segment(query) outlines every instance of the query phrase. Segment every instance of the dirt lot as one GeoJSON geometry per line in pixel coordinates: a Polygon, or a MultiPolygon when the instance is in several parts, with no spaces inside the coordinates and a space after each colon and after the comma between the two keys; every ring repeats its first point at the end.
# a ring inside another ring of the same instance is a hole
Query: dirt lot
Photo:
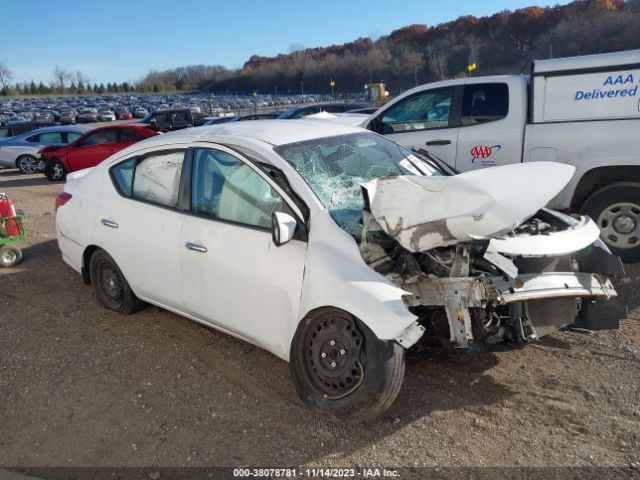
{"type": "Polygon", "coordinates": [[[98,308],[91,291],[61,259],[54,239],[54,196],[63,189],[38,175],[30,176],[0,170],[0,191],[6,191],[26,213],[29,237],[21,265],[0,271],[0,466],[175,466],[248,465],[273,466],[625,466],[640,469],[640,267],[629,267],[630,276],[616,283],[631,311],[619,330],[589,334],[561,331],[527,348],[492,354],[423,353],[409,358],[404,386],[394,406],[378,421],[362,425],[335,425],[322,420],[300,405],[291,384],[287,365],[271,354],[154,307],[128,318],[98,308]]]}

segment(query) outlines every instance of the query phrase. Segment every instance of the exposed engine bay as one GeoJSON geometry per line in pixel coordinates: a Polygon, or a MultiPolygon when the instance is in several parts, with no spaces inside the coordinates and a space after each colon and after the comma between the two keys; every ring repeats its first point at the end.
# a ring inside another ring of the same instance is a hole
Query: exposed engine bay
{"type": "Polygon", "coordinates": [[[599,228],[587,217],[576,219],[552,210],[540,208],[565,180],[561,179],[544,194],[516,206],[499,204],[497,199],[477,185],[471,196],[474,202],[464,202],[460,195],[468,196],[462,185],[459,194],[452,193],[451,180],[470,175],[465,174],[455,177],[385,177],[363,185],[364,205],[362,234],[358,240],[361,254],[367,264],[407,292],[404,298],[405,304],[418,318],[418,325],[398,341],[408,347],[422,337],[427,344],[473,350],[482,350],[499,343],[523,344],[575,323],[589,329],[617,328],[619,319],[626,317],[626,308],[616,302],[617,293],[608,277],[623,274],[622,262],[611,254],[599,238],[599,228]],[[426,211],[424,202],[434,207],[426,211]],[[458,211],[450,217],[452,207],[458,211]],[[527,212],[535,206],[537,211],[527,212]]]}

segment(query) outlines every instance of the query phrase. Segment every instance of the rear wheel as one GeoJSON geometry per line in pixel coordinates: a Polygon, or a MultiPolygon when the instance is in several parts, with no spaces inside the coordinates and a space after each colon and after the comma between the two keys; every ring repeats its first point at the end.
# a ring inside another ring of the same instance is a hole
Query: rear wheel
{"type": "Polygon", "coordinates": [[[0,267],[4,267],[6,268],[11,267],[18,263],[22,258],[22,252],[19,248],[11,246],[4,246],[0,248],[0,267]]]}
{"type": "Polygon", "coordinates": [[[16,161],[16,165],[21,172],[27,174],[32,174],[38,172],[38,159],[31,155],[21,155],[16,161]]]}
{"type": "Polygon", "coordinates": [[[308,407],[331,420],[355,422],[370,420],[382,414],[394,401],[402,385],[405,365],[404,348],[394,341],[379,340],[368,327],[344,311],[333,308],[317,310],[304,319],[298,327],[291,346],[290,369],[295,388],[299,396],[308,407]]]}
{"type": "Polygon", "coordinates": [[[90,276],[96,297],[101,306],[125,315],[134,313],[142,309],[147,304],[136,297],[118,266],[112,258],[103,250],[98,250],[91,256],[90,263],[90,276]]]}
{"type": "Polygon", "coordinates": [[[50,159],[45,165],[44,172],[47,178],[51,181],[56,181],[65,180],[67,172],[65,168],[61,161],[57,159],[50,159]]]}
{"type": "Polygon", "coordinates": [[[597,224],[601,231],[601,237],[614,254],[620,256],[624,262],[635,262],[640,261],[640,185],[630,184],[613,185],[603,188],[589,197],[582,207],[581,212],[590,216],[597,224]]]}

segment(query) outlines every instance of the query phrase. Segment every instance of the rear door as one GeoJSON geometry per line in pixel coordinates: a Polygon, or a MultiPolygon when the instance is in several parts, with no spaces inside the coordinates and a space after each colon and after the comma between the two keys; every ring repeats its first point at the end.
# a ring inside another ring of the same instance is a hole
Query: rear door
{"type": "Polygon", "coordinates": [[[368,128],[386,136],[391,140],[409,148],[415,147],[425,149],[436,155],[451,165],[455,167],[457,148],[459,113],[456,100],[457,94],[461,87],[448,86],[420,91],[402,99],[381,110],[369,123],[368,128]]]}
{"type": "Polygon", "coordinates": [[[71,171],[75,171],[92,167],[96,165],[117,151],[118,132],[118,128],[100,129],[89,135],[72,146],[68,150],[67,161],[71,171]]]}
{"type": "Polygon", "coordinates": [[[505,79],[504,81],[483,83],[467,83],[464,88],[455,168],[462,172],[487,167],[521,162],[526,108],[522,95],[515,94],[521,87],[521,80],[505,79]],[[510,95],[511,90],[515,93],[510,95]]]}

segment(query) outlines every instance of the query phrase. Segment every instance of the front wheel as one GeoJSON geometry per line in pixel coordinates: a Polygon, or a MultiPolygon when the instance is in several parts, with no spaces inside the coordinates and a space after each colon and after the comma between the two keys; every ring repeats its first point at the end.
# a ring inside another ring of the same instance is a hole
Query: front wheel
{"type": "Polygon", "coordinates": [[[22,252],[19,248],[10,246],[4,246],[0,248],[0,267],[8,268],[13,266],[17,264],[22,258],[22,252]]]}
{"type": "Polygon", "coordinates": [[[303,402],[314,411],[334,421],[360,422],[374,419],[383,413],[394,401],[402,385],[405,365],[404,348],[394,341],[379,340],[368,327],[344,311],[333,308],[325,308],[312,313],[301,322],[293,338],[290,355],[290,369],[295,389],[303,402]]]}
{"type": "Polygon", "coordinates": [[[613,253],[626,262],[635,262],[640,261],[640,185],[628,183],[611,185],[603,188],[591,195],[581,208],[581,212],[590,216],[596,223],[601,231],[601,237],[613,253]]]}
{"type": "Polygon", "coordinates": [[[52,159],[47,161],[45,165],[44,172],[47,178],[51,181],[56,181],[65,180],[67,172],[64,166],[60,160],[56,159],[52,159]]]}
{"type": "Polygon", "coordinates": [[[19,170],[23,173],[28,174],[32,174],[38,172],[38,159],[31,155],[23,155],[17,158],[16,164],[19,170]]]}
{"type": "Polygon", "coordinates": [[[90,277],[98,303],[108,309],[126,315],[134,313],[142,309],[146,304],[136,297],[118,266],[112,258],[104,250],[98,250],[91,256],[90,263],[90,277]]]}

